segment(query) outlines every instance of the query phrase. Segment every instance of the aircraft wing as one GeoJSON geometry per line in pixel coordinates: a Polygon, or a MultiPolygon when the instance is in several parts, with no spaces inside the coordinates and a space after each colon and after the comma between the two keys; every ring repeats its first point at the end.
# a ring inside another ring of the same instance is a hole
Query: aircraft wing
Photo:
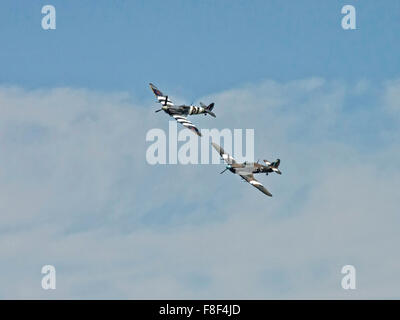
{"type": "Polygon", "coordinates": [[[170,99],[169,100],[168,96],[163,94],[156,86],[151,83],[149,84],[159,103],[160,103],[164,106],[173,107],[174,105],[170,99]]]}
{"type": "Polygon", "coordinates": [[[265,194],[271,197],[272,197],[272,194],[258,181],[254,178],[253,174],[239,174],[242,178],[259,190],[265,194]]]}
{"type": "Polygon", "coordinates": [[[171,115],[176,121],[180,123],[187,128],[191,130],[199,136],[201,136],[201,134],[199,130],[184,116],[182,115],[175,114],[171,115]]]}
{"type": "Polygon", "coordinates": [[[233,157],[232,157],[224,151],[224,149],[217,144],[212,142],[213,147],[215,148],[220,155],[225,161],[228,164],[232,164],[236,163],[236,162],[233,157]]]}

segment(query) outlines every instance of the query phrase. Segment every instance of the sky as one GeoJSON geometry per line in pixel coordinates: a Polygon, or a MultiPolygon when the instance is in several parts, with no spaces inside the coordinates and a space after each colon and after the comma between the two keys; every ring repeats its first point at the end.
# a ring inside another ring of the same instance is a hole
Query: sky
{"type": "Polygon", "coordinates": [[[399,298],[400,272],[398,199],[400,183],[400,100],[399,51],[400,5],[398,1],[272,1],[95,1],[6,1],[0,3],[0,195],[0,299],[215,299],[312,299],[399,298]],[[255,132],[255,158],[281,160],[282,174],[256,177],[275,195],[269,198],[228,172],[221,176],[224,165],[151,165],[146,162],[146,133],[153,128],[168,129],[168,116],[154,111],[158,108],[147,84],[153,82],[176,102],[214,101],[217,118],[194,116],[190,119],[201,128],[252,128],[255,132]],[[341,289],[341,267],[353,264],[357,271],[357,287],[354,291],[341,289]],[[341,9],[346,3],[356,7],[357,30],[343,30],[341,9]],[[41,8],[49,3],[56,8],[57,30],[43,30],[41,8]],[[56,290],[43,290],[41,268],[48,263],[56,268],[57,286],[56,290]]]}

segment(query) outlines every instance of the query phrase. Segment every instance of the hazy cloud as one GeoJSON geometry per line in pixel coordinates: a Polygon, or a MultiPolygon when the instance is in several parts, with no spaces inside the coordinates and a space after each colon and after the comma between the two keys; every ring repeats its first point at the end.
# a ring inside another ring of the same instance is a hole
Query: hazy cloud
{"type": "Polygon", "coordinates": [[[270,199],[232,174],[218,175],[224,165],[178,165],[150,166],[145,161],[146,131],[155,127],[168,129],[167,115],[154,114],[151,91],[147,102],[137,102],[127,93],[104,93],[68,88],[33,91],[16,88],[0,88],[0,258],[2,266],[0,298],[361,298],[398,298],[400,256],[397,249],[399,217],[398,213],[399,167],[400,154],[395,137],[400,136],[397,127],[386,126],[395,107],[397,82],[389,82],[371,97],[366,92],[366,83],[353,85],[316,78],[283,83],[266,81],[258,85],[251,84],[202,98],[204,102],[215,101],[217,118],[192,117],[199,128],[255,128],[255,157],[270,159],[281,158],[283,176],[258,177],[275,196],[270,199]],[[57,289],[52,292],[41,290],[41,266],[52,263],[57,269],[57,289]],[[348,292],[341,289],[341,266],[352,263],[357,269],[357,290],[348,292]],[[386,101],[389,109],[379,105],[379,101],[386,101]]]}
{"type": "Polygon", "coordinates": [[[400,79],[395,80],[386,82],[385,87],[384,101],[389,110],[394,113],[398,116],[400,111],[400,79]]]}

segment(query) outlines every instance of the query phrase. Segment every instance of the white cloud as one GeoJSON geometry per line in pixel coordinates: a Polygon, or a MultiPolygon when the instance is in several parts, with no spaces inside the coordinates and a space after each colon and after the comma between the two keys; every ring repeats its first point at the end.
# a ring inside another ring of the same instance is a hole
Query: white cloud
{"type": "MultiPolygon", "coordinates": [[[[5,298],[325,298],[398,297],[400,256],[396,246],[400,239],[396,228],[400,221],[397,211],[400,174],[397,164],[400,154],[394,143],[384,134],[380,145],[369,145],[368,130],[358,124],[359,116],[347,102],[350,89],[344,84],[313,78],[283,84],[271,81],[219,93],[201,100],[215,101],[217,118],[199,117],[194,120],[201,127],[256,128],[256,157],[282,158],[283,176],[258,177],[275,195],[270,199],[231,174],[218,175],[223,166],[188,165],[150,166],[145,163],[145,132],[154,127],[168,128],[167,117],[155,116],[152,108],[134,104],[126,93],[107,94],[75,89],[59,89],[32,91],[14,88],[0,88],[0,244],[0,258],[2,262],[0,297],[5,298]],[[357,270],[357,291],[348,293],[340,288],[341,266],[353,263],[357,270]],[[57,288],[54,293],[40,289],[41,266],[45,264],[55,264],[57,271],[57,288]]],[[[367,119],[380,117],[385,110],[362,110],[367,119]]],[[[364,102],[360,93],[358,103],[364,102]]]]}
{"type": "Polygon", "coordinates": [[[390,111],[394,114],[398,115],[400,110],[400,79],[396,79],[398,80],[387,81],[385,85],[385,87],[384,102],[389,110],[390,111]]]}

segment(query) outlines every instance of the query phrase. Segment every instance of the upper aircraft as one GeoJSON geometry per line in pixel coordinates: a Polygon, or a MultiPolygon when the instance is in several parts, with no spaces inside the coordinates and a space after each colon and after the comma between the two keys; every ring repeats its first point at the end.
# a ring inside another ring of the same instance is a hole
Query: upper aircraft
{"type": "Polygon", "coordinates": [[[150,87],[156,96],[157,102],[161,103],[162,107],[161,109],[154,111],[157,112],[163,110],[184,126],[196,133],[198,136],[202,136],[200,132],[186,117],[187,115],[198,114],[210,115],[216,117],[212,110],[214,106],[214,102],[207,106],[200,102],[200,107],[192,105],[183,105],[175,106],[169,98],[168,95],[164,95],[157,87],[150,83],[150,87]]]}
{"type": "Polygon", "coordinates": [[[242,163],[238,163],[218,145],[216,143],[212,143],[213,147],[217,150],[221,157],[227,164],[226,168],[221,172],[221,174],[228,170],[232,172],[241,176],[241,178],[255,187],[268,196],[272,196],[272,194],[259,182],[254,178],[253,174],[260,173],[266,173],[266,175],[271,172],[276,172],[277,174],[281,174],[281,172],[278,168],[280,163],[280,159],[275,160],[277,161],[271,162],[264,160],[266,166],[258,163],[248,163],[246,162],[242,163]]]}

